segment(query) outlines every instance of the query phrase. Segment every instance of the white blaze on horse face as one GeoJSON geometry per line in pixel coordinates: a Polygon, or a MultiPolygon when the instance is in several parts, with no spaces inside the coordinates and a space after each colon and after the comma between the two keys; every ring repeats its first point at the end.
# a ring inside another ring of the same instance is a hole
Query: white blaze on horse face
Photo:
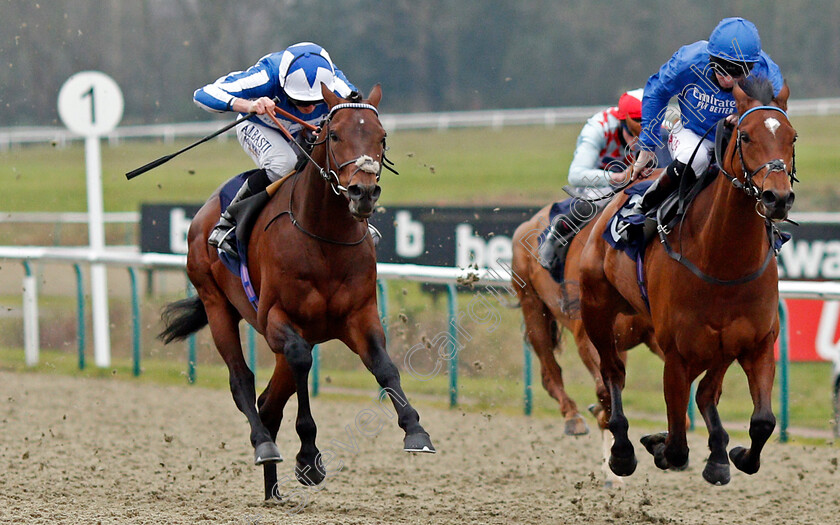
{"type": "Polygon", "coordinates": [[[375,174],[379,173],[380,168],[380,164],[367,155],[362,155],[356,160],[355,164],[359,170],[364,171],[368,173],[375,174]]]}
{"type": "Polygon", "coordinates": [[[775,137],[776,133],[776,130],[780,127],[780,123],[777,119],[773,118],[768,118],[764,122],[766,127],[775,137]]]}

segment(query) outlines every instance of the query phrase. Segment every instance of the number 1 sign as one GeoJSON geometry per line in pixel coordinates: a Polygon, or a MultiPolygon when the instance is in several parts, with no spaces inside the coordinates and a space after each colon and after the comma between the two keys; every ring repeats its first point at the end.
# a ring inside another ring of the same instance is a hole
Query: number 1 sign
{"type": "MultiPolygon", "coordinates": [[[[100,137],[114,129],[122,117],[124,106],[123,96],[117,83],[104,73],[93,71],[84,71],[71,76],[60,89],[58,100],[58,111],[63,122],[71,131],[85,136],[85,153],[90,247],[95,256],[105,249],[104,232],[100,137]]],[[[110,340],[106,269],[102,263],[93,263],[91,267],[91,287],[95,361],[98,367],[110,367],[110,340]]]]}
{"type": "Polygon", "coordinates": [[[64,84],[59,92],[58,103],[59,114],[64,124],[72,131],[85,136],[106,134],[114,129],[121,119],[124,107],[123,97],[120,88],[113,79],[103,73],[94,71],[84,71],[71,76],[64,84]]]}

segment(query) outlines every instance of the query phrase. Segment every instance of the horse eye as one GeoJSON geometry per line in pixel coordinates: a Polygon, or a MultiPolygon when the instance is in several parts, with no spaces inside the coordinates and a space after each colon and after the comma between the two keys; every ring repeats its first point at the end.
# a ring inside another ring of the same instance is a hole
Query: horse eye
{"type": "Polygon", "coordinates": [[[329,135],[329,139],[333,141],[338,141],[340,140],[338,136],[334,131],[330,131],[329,135]]]}
{"type": "Polygon", "coordinates": [[[747,143],[748,143],[752,140],[751,139],[747,132],[742,132],[741,137],[742,142],[747,143]]]}
{"type": "Polygon", "coordinates": [[[794,136],[792,142],[795,143],[797,142],[798,138],[798,134],[797,134],[795,135],[794,136]]]}

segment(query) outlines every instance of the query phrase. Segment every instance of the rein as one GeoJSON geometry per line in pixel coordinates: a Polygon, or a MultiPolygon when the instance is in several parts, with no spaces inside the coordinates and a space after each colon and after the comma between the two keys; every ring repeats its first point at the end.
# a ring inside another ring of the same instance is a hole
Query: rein
{"type": "MultiPolygon", "coordinates": [[[[722,280],[705,273],[680,253],[675,252],[666,239],[671,230],[661,224],[657,227],[662,245],[669,257],[680,263],[696,276],[707,283],[726,286],[740,285],[755,280],[763,274],[773,257],[779,253],[774,242],[775,236],[780,234],[778,228],[769,220],[759,213],[764,219],[769,248],[762,264],[757,270],[745,276],[730,280],[722,280]]],[[[719,160],[718,165],[719,171],[732,183],[734,187],[743,191],[750,197],[754,198],[758,206],[763,190],[752,182],[752,178],[763,169],[767,168],[764,180],[774,171],[782,171],[790,177],[792,185],[797,180],[795,166],[795,152],[792,170],[788,171],[784,161],[780,159],[774,159],[763,164],[750,172],[745,162],[743,155],[740,128],[736,137],[736,149],[738,153],[744,178],[744,182],[728,173],[722,166],[723,162],[719,160]]],[[[746,116],[754,111],[762,109],[779,111],[787,118],[785,111],[775,106],[758,106],[747,111],[739,117],[738,128],[746,116]]],[[[702,141],[717,124],[707,130],[699,142],[692,155],[688,165],[692,162],[702,141]]],[[[704,188],[703,180],[710,174],[708,168],[694,187],[704,188]]],[[[680,234],[686,214],[682,212],[680,222],[680,234]]],[[[681,195],[679,209],[683,211],[683,201],[681,195]]],[[[690,203],[699,191],[687,199],[690,203]]]]}

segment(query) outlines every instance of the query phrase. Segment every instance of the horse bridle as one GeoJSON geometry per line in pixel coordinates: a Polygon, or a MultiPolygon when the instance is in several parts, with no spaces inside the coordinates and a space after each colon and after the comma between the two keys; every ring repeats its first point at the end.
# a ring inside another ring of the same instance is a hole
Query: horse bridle
{"type": "MultiPolygon", "coordinates": [[[[322,140],[310,143],[314,147],[324,143],[326,150],[326,167],[322,167],[302,145],[299,149],[313,165],[317,168],[320,175],[330,186],[332,190],[337,196],[342,195],[349,199],[347,195],[347,188],[341,185],[338,173],[345,167],[355,163],[357,167],[354,174],[368,167],[379,164],[376,170],[376,182],[380,180],[382,168],[383,166],[396,174],[398,174],[389,164],[394,164],[384,156],[387,149],[383,143],[382,163],[376,163],[369,155],[363,155],[339,164],[332,151],[329,125],[334,114],[341,109],[368,109],[379,115],[376,107],[370,104],[353,102],[334,105],[327,116],[318,128],[316,132],[326,131],[322,140]],[[330,164],[331,159],[336,166],[335,170],[331,169],[330,164]]],[[[367,227],[363,236],[359,240],[347,242],[326,238],[311,232],[304,228],[297,220],[292,210],[294,188],[298,179],[294,179],[289,196],[289,209],[277,215],[266,225],[266,230],[272,222],[287,213],[293,225],[303,233],[319,241],[344,246],[355,246],[361,244],[367,237],[369,232],[367,227]]]]}
{"type": "Polygon", "coordinates": [[[720,165],[720,172],[729,179],[733,186],[743,191],[749,196],[760,201],[764,183],[772,172],[784,172],[789,178],[792,186],[794,182],[799,182],[796,177],[795,148],[793,153],[791,170],[789,172],[786,164],[782,158],[773,159],[764,163],[755,169],[751,171],[745,161],[742,148],[742,134],[740,126],[746,116],[753,112],[760,110],[769,110],[781,112],[789,120],[786,112],[781,108],[774,106],[762,105],[750,109],[739,117],[736,139],[736,150],[738,154],[744,182],[729,173],[720,165]],[[759,187],[753,182],[753,178],[763,169],[767,169],[759,187]]]}
{"type": "Polygon", "coordinates": [[[331,188],[336,195],[346,194],[347,190],[340,182],[338,174],[344,167],[353,164],[358,165],[353,175],[364,168],[367,164],[372,163],[378,164],[376,172],[376,182],[380,180],[382,169],[384,167],[395,173],[397,173],[389,164],[394,165],[385,155],[387,148],[383,144],[382,163],[376,163],[370,156],[364,155],[339,164],[332,151],[329,127],[332,118],[336,112],[342,109],[368,109],[373,111],[378,117],[379,113],[375,106],[364,103],[349,102],[334,105],[319,127],[318,131],[327,130],[322,141],[316,141],[311,143],[313,147],[325,143],[326,153],[326,166],[322,167],[314,160],[304,148],[301,149],[310,162],[317,168],[322,178],[329,183],[331,188]],[[336,165],[335,171],[331,167],[331,162],[336,165]]]}
{"type": "MultiPolygon", "coordinates": [[[[764,163],[754,170],[749,170],[743,157],[741,124],[745,117],[756,110],[771,110],[780,112],[787,118],[786,112],[779,107],[762,105],[752,108],[740,116],[738,121],[736,141],[736,147],[741,165],[743,181],[729,173],[722,167],[723,161],[718,161],[718,169],[734,186],[756,200],[756,211],[764,219],[768,240],[770,247],[760,267],[755,271],[740,278],[729,280],[724,280],[708,275],[681,254],[674,251],[667,239],[668,231],[660,225],[658,229],[661,242],[668,256],[683,265],[696,276],[708,283],[727,286],[743,284],[756,279],[764,273],[774,255],[778,255],[778,249],[775,244],[775,235],[781,235],[777,227],[763,215],[758,210],[764,183],[770,174],[777,171],[783,172],[790,178],[791,184],[797,182],[795,164],[795,148],[792,158],[792,166],[789,172],[784,160],[777,158],[764,163]],[[763,169],[767,170],[760,187],[753,182],[753,178],[763,169]]],[[[690,166],[699,147],[699,143],[689,161],[690,166]]],[[[712,126],[701,139],[705,137],[715,126],[712,126]]],[[[686,219],[684,213],[681,218],[686,219]]],[[[681,235],[680,237],[680,252],[681,248],[681,235]]]]}

